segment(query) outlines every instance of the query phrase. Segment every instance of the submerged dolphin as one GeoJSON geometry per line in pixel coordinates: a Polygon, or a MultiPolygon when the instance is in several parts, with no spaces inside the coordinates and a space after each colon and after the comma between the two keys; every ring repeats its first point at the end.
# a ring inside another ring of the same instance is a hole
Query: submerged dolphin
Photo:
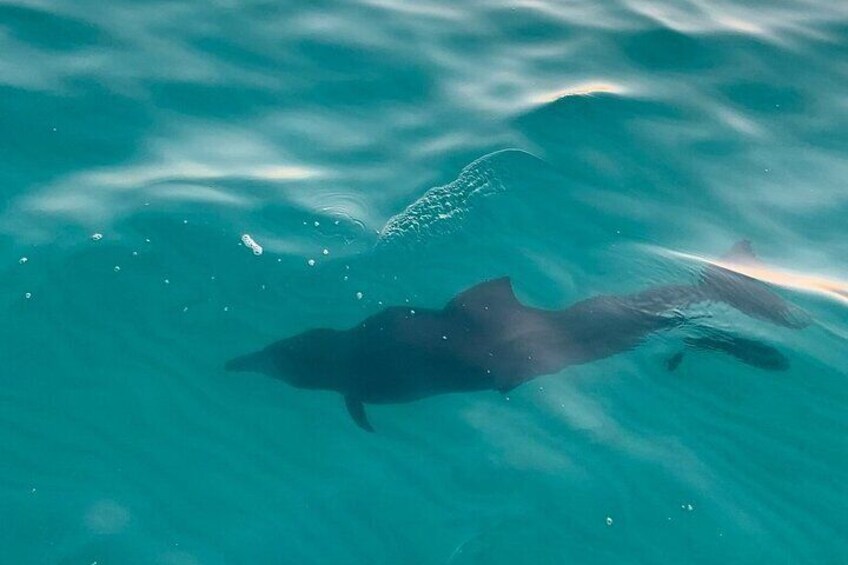
{"type": "MultiPolygon", "coordinates": [[[[348,330],[316,329],[273,343],[257,352],[235,358],[226,364],[227,370],[257,372],[282,379],[297,388],[335,390],[344,396],[348,411],[359,427],[373,432],[362,403],[400,403],[444,393],[489,390],[505,392],[536,377],[557,372],[566,367],[601,359],[633,348],[654,332],[680,326],[687,320],[680,310],[698,302],[722,301],[751,316],[790,328],[801,328],[808,324],[807,316],[755,280],[717,266],[709,266],[697,284],[664,286],[629,295],[603,295],[580,301],[563,310],[545,310],[523,305],[517,299],[507,277],[483,282],[462,293],[440,310],[402,307],[389,307],[348,330]]],[[[690,344],[725,351],[743,360],[762,358],[762,353],[745,355],[756,341],[735,339],[729,334],[721,339],[690,344]]],[[[748,242],[739,242],[727,256],[737,260],[754,260],[748,242]]]]}

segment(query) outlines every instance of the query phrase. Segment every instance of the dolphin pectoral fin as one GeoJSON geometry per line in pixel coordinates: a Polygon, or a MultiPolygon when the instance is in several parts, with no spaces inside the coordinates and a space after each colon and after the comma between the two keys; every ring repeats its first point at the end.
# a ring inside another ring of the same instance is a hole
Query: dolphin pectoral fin
{"type": "Polygon", "coordinates": [[[358,426],[364,430],[370,432],[374,432],[374,429],[368,421],[363,403],[358,399],[348,395],[345,398],[346,407],[351,417],[358,426]]]}
{"type": "Polygon", "coordinates": [[[676,370],[681,363],[683,359],[684,355],[684,351],[682,350],[674,354],[667,360],[666,365],[668,371],[672,372],[676,370]]]}
{"type": "Polygon", "coordinates": [[[695,337],[684,337],[684,343],[688,346],[699,350],[719,352],[731,356],[744,363],[762,369],[774,371],[783,371],[788,369],[790,365],[789,359],[781,352],[773,346],[755,339],[739,336],[727,331],[714,328],[695,337]]]}

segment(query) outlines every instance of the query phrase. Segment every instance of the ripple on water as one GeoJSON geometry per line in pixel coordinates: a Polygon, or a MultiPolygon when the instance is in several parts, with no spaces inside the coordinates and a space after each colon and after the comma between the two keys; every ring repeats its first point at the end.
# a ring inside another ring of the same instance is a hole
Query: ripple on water
{"type": "Polygon", "coordinates": [[[501,193],[509,187],[510,169],[516,165],[516,161],[541,161],[530,153],[515,149],[506,149],[483,156],[465,167],[454,181],[448,184],[432,188],[398,214],[388,220],[379,234],[379,245],[410,244],[443,237],[461,229],[463,222],[480,200],[501,193]]]}

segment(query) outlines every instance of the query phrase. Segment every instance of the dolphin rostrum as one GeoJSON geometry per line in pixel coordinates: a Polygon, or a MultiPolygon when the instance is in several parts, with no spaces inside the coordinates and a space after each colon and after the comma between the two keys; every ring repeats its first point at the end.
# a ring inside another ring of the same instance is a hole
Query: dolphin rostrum
{"type": "MultiPolygon", "coordinates": [[[[478,284],[455,297],[442,309],[389,307],[348,330],[314,329],[271,344],[260,351],[232,359],[226,365],[227,370],[258,372],[281,379],[298,388],[333,390],[343,394],[350,416],[361,428],[373,432],[362,403],[400,403],[444,393],[490,390],[505,392],[538,376],[555,373],[568,366],[594,361],[634,348],[653,332],[681,326],[688,321],[681,309],[702,302],[724,302],[750,316],[790,328],[800,328],[809,324],[806,314],[766,288],[762,283],[714,264],[708,267],[697,284],[661,286],[630,295],[601,295],[581,301],[563,310],[547,310],[526,306],[517,300],[509,278],[499,278],[478,284]]],[[[756,341],[715,333],[690,340],[688,345],[728,353],[743,361],[765,368],[786,368],[779,352],[756,341]]],[[[754,261],[749,243],[740,241],[727,256],[735,261],[754,261]]],[[[668,365],[672,369],[682,360],[682,355],[668,365]]]]}

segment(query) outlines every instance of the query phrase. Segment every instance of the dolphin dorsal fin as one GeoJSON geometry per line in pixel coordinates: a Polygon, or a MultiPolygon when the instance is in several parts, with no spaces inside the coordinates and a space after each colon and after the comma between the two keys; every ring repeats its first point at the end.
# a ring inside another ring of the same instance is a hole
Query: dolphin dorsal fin
{"type": "Polygon", "coordinates": [[[744,267],[753,267],[760,266],[761,262],[754,252],[750,240],[740,240],[733,245],[727,252],[721,255],[717,263],[709,263],[703,270],[701,276],[701,282],[707,285],[712,285],[726,283],[730,280],[736,281],[749,279],[749,277],[743,273],[735,271],[733,266],[744,267]]]}
{"type": "Polygon", "coordinates": [[[732,246],[730,250],[723,255],[722,254],[721,260],[725,262],[745,265],[749,265],[759,263],[759,259],[754,252],[750,240],[740,240],[732,246]]]}
{"type": "Polygon", "coordinates": [[[473,311],[496,309],[518,305],[518,301],[516,297],[509,277],[502,277],[480,283],[461,293],[449,302],[445,309],[473,311]]]}
{"type": "Polygon", "coordinates": [[[364,430],[370,432],[374,432],[374,429],[368,421],[363,403],[357,398],[347,395],[345,398],[346,407],[351,417],[358,426],[364,430]]]}

